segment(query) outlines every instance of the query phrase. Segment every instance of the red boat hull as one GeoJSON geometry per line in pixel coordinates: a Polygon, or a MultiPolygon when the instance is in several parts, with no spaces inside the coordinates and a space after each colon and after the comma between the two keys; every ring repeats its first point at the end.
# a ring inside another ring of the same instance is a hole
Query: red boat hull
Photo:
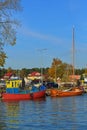
{"type": "Polygon", "coordinates": [[[19,99],[23,100],[27,100],[32,98],[31,97],[30,94],[13,94],[7,93],[3,93],[2,98],[2,99],[7,100],[21,100],[19,99]]]}
{"type": "Polygon", "coordinates": [[[2,95],[2,99],[5,100],[30,100],[34,99],[41,98],[45,97],[45,90],[41,91],[40,91],[32,93],[23,93],[25,94],[21,93],[14,94],[8,93],[3,93],[2,95]]]}
{"type": "Polygon", "coordinates": [[[44,98],[46,94],[46,91],[44,90],[42,91],[41,91],[33,93],[33,97],[31,98],[35,99],[40,98],[44,98]]]}

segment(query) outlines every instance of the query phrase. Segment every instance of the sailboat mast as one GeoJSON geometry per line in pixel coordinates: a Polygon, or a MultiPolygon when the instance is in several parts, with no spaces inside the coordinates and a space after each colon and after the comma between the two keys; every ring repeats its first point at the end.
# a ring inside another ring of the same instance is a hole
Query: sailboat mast
{"type": "Polygon", "coordinates": [[[73,37],[72,42],[72,58],[73,62],[72,60],[73,73],[73,79],[74,81],[75,70],[74,65],[75,67],[75,46],[74,33],[74,28],[73,26],[72,39],[73,37]]]}

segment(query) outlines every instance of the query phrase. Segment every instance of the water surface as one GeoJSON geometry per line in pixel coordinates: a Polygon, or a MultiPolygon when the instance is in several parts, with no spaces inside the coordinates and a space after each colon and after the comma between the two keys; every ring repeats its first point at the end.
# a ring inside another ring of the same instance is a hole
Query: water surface
{"type": "Polygon", "coordinates": [[[31,101],[18,101],[6,102],[0,101],[0,130],[46,130],[44,129],[51,130],[86,130],[87,128],[87,94],[85,94],[81,96],[69,97],[55,98],[47,97],[43,99],[31,101]]]}

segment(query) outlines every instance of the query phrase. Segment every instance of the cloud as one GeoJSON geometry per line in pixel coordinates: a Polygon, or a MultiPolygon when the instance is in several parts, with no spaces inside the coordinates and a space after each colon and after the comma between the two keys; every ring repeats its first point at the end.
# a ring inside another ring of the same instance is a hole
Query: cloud
{"type": "Polygon", "coordinates": [[[63,40],[59,38],[49,35],[42,34],[37,32],[32,31],[25,28],[24,27],[21,31],[20,29],[20,33],[23,33],[21,34],[26,36],[35,38],[49,41],[54,42],[58,44],[64,43],[63,42],[63,40]]]}

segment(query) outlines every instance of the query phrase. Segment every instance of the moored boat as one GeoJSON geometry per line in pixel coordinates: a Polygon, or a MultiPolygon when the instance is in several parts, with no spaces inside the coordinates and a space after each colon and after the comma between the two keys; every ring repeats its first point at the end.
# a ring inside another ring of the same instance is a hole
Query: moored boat
{"type": "Polygon", "coordinates": [[[56,89],[51,89],[51,96],[54,97],[62,97],[75,96],[82,95],[83,93],[83,91],[78,88],[74,88],[76,89],[72,89],[71,91],[64,91],[56,89]]]}
{"type": "Polygon", "coordinates": [[[41,98],[45,97],[45,90],[41,90],[43,91],[39,91],[31,93],[3,93],[2,95],[2,99],[5,100],[30,100],[34,99],[41,98]]]}
{"type": "Polygon", "coordinates": [[[42,85],[39,89],[36,89],[36,87],[32,87],[32,90],[20,90],[20,86],[19,88],[20,84],[21,81],[20,80],[10,80],[5,83],[7,83],[6,86],[6,92],[2,94],[2,100],[30,100],[34,99],[41,98],[45,97],[45,89],[42,85]]]}

